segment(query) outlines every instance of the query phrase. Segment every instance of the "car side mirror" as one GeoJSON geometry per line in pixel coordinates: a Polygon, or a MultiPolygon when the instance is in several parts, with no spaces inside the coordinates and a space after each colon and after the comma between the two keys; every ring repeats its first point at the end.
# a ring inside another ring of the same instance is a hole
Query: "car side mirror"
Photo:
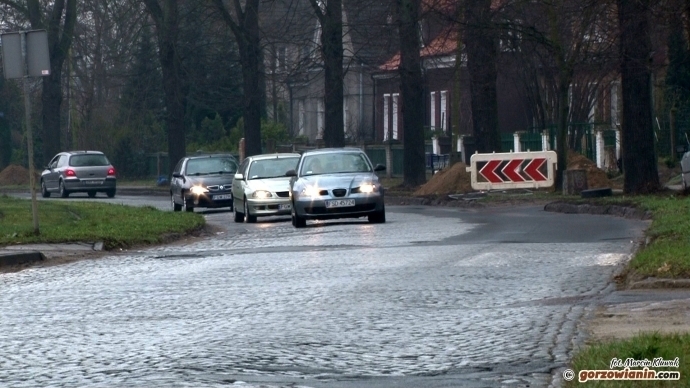
{"type": "Polygon", "coordinates": [[[172,177],[177,178],[183,178],[183,176],[179,173],[174,173],[173,172],[172,177]]]}
{"type": "Polygon", "coordinates": [[[384,171],[386,170],[386,166],[385,165],[377,164],[374,169],[375,172],[384,171]]]}
{"type": "Polygon", "coordinates": [[[285,176],[292,177],[296,177],[297,175],[296,171],[293,169],[289,170],[285,173],[285,176]]]}
{"type": "Polygon", "coordinates": [[[234,175],[234,179],[237,180],[242,180],[244,179],[243,174],[239,173],[237,173],[234,175]]]}

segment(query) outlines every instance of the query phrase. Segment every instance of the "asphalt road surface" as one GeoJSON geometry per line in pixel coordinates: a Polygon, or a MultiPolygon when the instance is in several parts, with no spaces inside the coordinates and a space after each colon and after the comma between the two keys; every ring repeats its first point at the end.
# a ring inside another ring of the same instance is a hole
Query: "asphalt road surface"
{"type": "MultiPolygon", "coordinates": [[[[573,349],[584,340],[580,322],[612,289],[610,278],[619,263],[627,259],[647,223],[605,216],[553,214],[536,207],[499,208],[475,210],[388,206],[387,224],[371,225],[362,220],[308,222],[307,229],[294,229],[287,218],[271,218],[255,224],[235,224],[228,211],[203,211],[209,223],[222,227],[216,237],[192,243],[171,245],[54,267],[30,269],[0,276],[0,386],[5,387],[300,387],[545,387],[560,384],[560,376],[573,349]]],[[[154,206],[169,210],[167,197],[131,197],[118,195],[113,200],[99,197],[98,201],[154,206]]]]}

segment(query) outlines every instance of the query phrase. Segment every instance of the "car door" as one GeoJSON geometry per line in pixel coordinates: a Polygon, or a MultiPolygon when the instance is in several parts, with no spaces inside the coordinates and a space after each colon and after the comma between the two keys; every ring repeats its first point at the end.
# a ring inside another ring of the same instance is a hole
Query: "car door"
{"type": "MultiPolygon", "coordinates": [[[[173,201],[179,204],[182,204],[181,189],[183,178],[172,176],[171,179],[171,193],[173,201]]],[[[185,159],[181,159],[178,163],[173,171],[173,174],[181,174],[184,166],[185,159]]]]}
{"type": "Polygon", "coordinates": [[[58,154],[50,161],[47,167],[47,171],[42,177],[45,183],[46,187],[50,190],[55,190],[57,187],[57,182],[58,174],[57,170],[58,161],[61,155],[58,154]]]}
{"type": "Polygon", "coordinates": [[[246,158],[240,166],[236,172],[236,174],[242,174],[242,179],[233,179],[232,184],[233,206],[241,206],[237,209],[242,209],[243,205],[242,201],[244,197],[244,190],[246,183],[246,174],[250,159],[246,158]]]}

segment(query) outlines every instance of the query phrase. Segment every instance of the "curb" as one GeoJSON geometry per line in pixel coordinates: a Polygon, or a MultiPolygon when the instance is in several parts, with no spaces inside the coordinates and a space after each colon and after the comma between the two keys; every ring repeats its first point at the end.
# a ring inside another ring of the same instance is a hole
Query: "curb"
{"type": "Polygon", "coordinates": [[[554,202],[545,204],[544,211],[557,212],[568,214],[580,214],[603,215],[609,215],[627,218],[631,219],[648,220],[652,219],[652,213],[637,208],[618,205],[603,205],[581,204],[577,204],[565,202],[554,202]]]}
{"type": "Polygon", "coordinates": [[[36,251],[25,251],[27,252],[7,253],[0,253],[0,267],[7,266],[20,265],[27,264],[47,260],[43,253],[36,251]]]}

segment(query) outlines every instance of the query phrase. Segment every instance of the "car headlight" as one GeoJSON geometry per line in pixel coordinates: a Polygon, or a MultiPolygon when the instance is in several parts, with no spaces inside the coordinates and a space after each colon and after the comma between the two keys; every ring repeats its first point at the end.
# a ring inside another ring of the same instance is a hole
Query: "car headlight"
{"type": "Polygon", "coordinates": [[[262,199],[268,198],[272,197],[272,195],[269,191],[263,190],[256,190],[258,191],[254,191],[252,195],[253,198],[262,199]]]}
{"type": "Polygon", "coordinates": [[[359,190],[362,193],[371,193],[376,191],[378,189],[377,188],[374,184],[368,183],[364,183],[360,185],[359,190]]]}
{"type": "Polygon", "coordinates": [[[204,194],[208,192],[208,189],[202,186],[193,186],[189,189],[192,194],[199,195],[204,194]]]}
{"type": "Polygon", "coordinates": [[[307,186],[303,189],[301,194],[305,196],[312,197],[320,196],[320,188],[313,186],[307,186]]]}

